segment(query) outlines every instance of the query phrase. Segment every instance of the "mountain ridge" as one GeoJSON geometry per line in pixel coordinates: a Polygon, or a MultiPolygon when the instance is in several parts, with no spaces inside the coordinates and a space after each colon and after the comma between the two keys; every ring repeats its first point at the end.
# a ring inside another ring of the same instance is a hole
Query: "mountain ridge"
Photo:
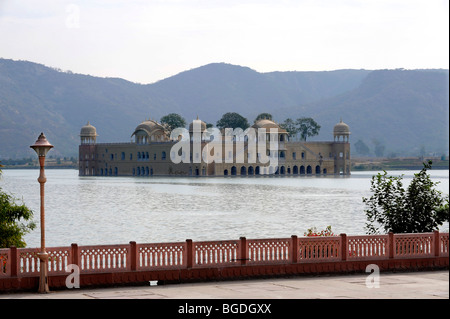
{"type": "Polygon", "coordinates": [[[425,145],[429,152],[448,152],[448,70],[356,70],[267,72],[262,74],[250,68],[226,63],[210,63],[149,84],[141,84],[118,78],[104,78],[69,72],[27,61],[0,59],[0,158],[16,158],[33,156],[28,149],[42,130],[55,147],[53,153],[60,156],[77,156],[80,127],[89,121],[98,128],[99,142],[126,142],[137,125],[146,118],[158,119],[169,113],[180,113],[188,122],[197,117],[214,125],[225,112],[238,112],[252,122],[256,115],[263,112],[272,113],[276,121],[281,122],[286,118],[313,117],[323,127],[317,139],[332,140],[332,127],[342,118],[352,129],[351,144],[362,138],[367,145],[375,138],[386,144],[386,151],[410,155],[425,145]],[[410,128],[410,123],[414,123],[416,130],[410,128]],[[375,117],[380,123],[374,123],[375,117]]]}

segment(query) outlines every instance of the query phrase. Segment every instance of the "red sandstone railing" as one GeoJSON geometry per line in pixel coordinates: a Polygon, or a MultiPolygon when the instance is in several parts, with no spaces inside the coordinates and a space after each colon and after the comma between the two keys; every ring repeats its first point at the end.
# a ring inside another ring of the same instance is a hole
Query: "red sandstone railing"
{"type": "MultiPolygon", "coordinates": [[[[71,264],[78,265],[81,273],[107,273],[131,271],[167,270],[174,269],[197,268],[298,263],[315,263],[339,261],[377,260],[390,259],[442,257],[449,257],[449,233],[440,233],[436,231],[432,233],[410,234],[399,234],[352,236],[343,235],[330,237],[298,237],[294,235],[289,238],[263,239],[247,239],[243,237],[238,240],[193,242],[190,238],[184,242],[139,244],[135,242],[119,245],[80,246],[73,244],[69,247],[51,247],[46,249],[49,256],[48,271],[49,275],[67,274],[66,267],[71,264]]],[[[12,248],[0,249],[0,278],[16,277],[39,276],[39,259],[37,255],[39,248],[12,248]]]]}

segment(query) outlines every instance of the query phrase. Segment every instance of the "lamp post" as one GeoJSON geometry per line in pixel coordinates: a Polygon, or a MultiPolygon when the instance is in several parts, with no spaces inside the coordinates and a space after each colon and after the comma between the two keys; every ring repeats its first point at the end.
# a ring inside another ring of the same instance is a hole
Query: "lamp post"
{"type": "Polygon", "coordinates": [[[40,174],[38,178],[38,182],[40,183],[40,217],[41,239],[41,250],[38,256],[40,260],[40,268],[39,293],[49,293],[48,280],[48,255],[45,249],[45,226],[44,191],[44,185],[46,181],[45,172],[44,174],[45,158],[47,153],[53,146],[47,140],[44,134],[42,132],[34,144],[30,146],[37,154],[39,159],[40,169],[40,174]]]}

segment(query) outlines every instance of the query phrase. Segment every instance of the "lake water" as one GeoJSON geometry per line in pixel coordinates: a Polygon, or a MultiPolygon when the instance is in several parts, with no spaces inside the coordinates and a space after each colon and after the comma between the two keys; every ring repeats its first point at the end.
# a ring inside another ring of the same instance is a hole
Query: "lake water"
{"type": "MultiPolygon", "coordinates": [[[[350,177],[336,176],[266,177],[220,177],[186,178],[162,177],[79,177],[76,170],[48,170],[47,175],[45,206],[46,212],[46,247],[69,246],[72,242],[80,245],[123,244],[133,241],[140,243],[175,242],[191,239],[195,241],[237,239],[242,236],[249,238],[284,238],[293,235],[302,236],[307,229],[314,226],[321,230],[330,224],[335,234],[344,233],[351,235],[365,234],[366,219],[362,197],[370,196],[370,178],[378,172],[353,172],[350,177]]],[[[4,170],[0,183],[2,190],[13,195],[34,211],[34,218],[37,224],[36,229],[25,237],[28,247],[40,247],[38,170],[4,170]]],[[[449,194],[449,170],[431,170],[430,174],[434,181],[441,181],[437,188],[445,194],[449,194]]],[[[391,171],[392,176],[404,175],[405,186],[417,171],[391,171]]],[[[448,222],[441,227],[441,231],[448,231],[448,222]]]]}

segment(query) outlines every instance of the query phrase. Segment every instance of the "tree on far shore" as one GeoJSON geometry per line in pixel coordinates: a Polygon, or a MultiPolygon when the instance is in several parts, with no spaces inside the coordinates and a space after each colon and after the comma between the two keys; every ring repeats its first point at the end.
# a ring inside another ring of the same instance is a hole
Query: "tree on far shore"
{"type": "Polygon", "coordinates": [[[356,153],[357,153],[364,156],[368,156],[370,153],[369,147],[360,139],[353,145],[355,145],[356,153]]]}

